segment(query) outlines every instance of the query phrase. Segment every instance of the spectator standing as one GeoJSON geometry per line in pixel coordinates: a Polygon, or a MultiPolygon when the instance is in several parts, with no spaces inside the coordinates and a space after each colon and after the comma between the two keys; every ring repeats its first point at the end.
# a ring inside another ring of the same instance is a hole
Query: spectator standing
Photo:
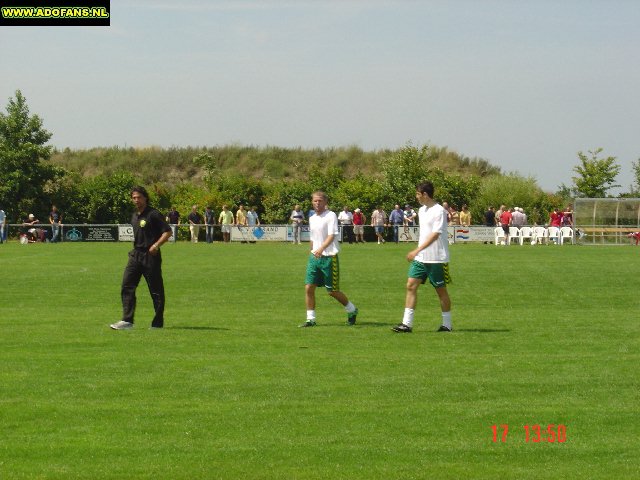
{"type": "Polygon", "coordinates": [[[371,224],[374,228],[377,239],[379,245],[385,243],[384,237],[384,229],[387,223],[387,215],[385,211],[379,206],[372,212],[371,224]]]}
{"type": "Polygon", "coordinates": [[[204,220],[206,232],[206,243],[213,243],[214,233],[214,227],[216,220],[214,212],[209,205],[207,206],[204,213],[204,220]]]}
{"type": "Polygon", "coordinates": [[[218,222],[221,226],[223,237],[223,241],[226,243],[230,242],[230,235],[232,226],[234,221],[233,214],[228,208],[226,204],[223,207],[218,219],[218,222]]]}
{"type": "Polygon", "coordinates": [[[344,206],[343,209],[338,216],[338,220],[342,228],[343,237],[342,241],[344,241],[344,236],[346,236],[349,244],[352,244],[354,239],[353,224],[353,214],[349,210],[347,206],[344,206]]]}
{"type": "Polygon", "coordinates": [[[0,209],[0,244],[4,243],[5,239],[4,234],[5,236],[6,222],[6,212],[2,209],[0,209]]]}
{"type": "Polygon", "coordinates": [[[460,221],[460,225],[465,226],[470,226],[471,224],[471,214],[469,210],[467,205],[466,204],[462,206],[462,210],[459,217],[460,221]]]}
{"type": "Polygon", "coordinates": [[[337,240],[339,232],[338,222],[336,214],[327,208],[328,199],[325,193],[321,191],[315,191],[311,198],[315,213],[309,220],[311,247],[311,252],[308,260],[305,283],[305,298],[307,311],[306,322],[300,327],[312,327],[316,325],[316,308],[315,292],[316,286],[324,286],[330,296],[334,298],[343,305],[347,314],[347,325],[355,325],[358,311],[339,287],[340,276],[338,259],[339,245],[337,240]]]}
{"type": "MultiPolygon", "coordinates": [[[[255,227],[260,225],[259,217],[256,211],[256,207],[252,206],[246,213],[246,221],[248,227],[255,227]]],[[[249,232],[250,238],[256,238],[253,235],[253,229],[249,232]]],[[[249,243],[255,244],[257,242],[254,240],[249,240],[249,243]]]]}
{"type": "Polygon", "coordinates": [[[173,206],[166,216],[166,220],[170,226],[172,231],[172,241],[175,242],[177,241],[178,226],[180,225],[180,215],[177,210],[175,206],[173,206]]]}
{"type": "Polygon", "coordinates": [[[500,218],[500,223],[502,228],[504,232],[505,239],[504,241],[504,245],[509,245],[509,230],[512,223],[512,211],[505,206],[503,206],[504,208],[500,218]]]}
{"type": "Polygon", "coordinates": [[[197,210],[197,205],[193,205],[190,213],[188,216],[189,227],[191,236],[191,243],[198,243],[198,238],[200,226],[203,222],[202,217],[197,210]]]}
{"type": "Polygon", "coordinates": [[[571,205],[567,205],[562,214],[562,226],[566,226],[571,227],[573,226],[573,214],[572,207],[571,205]]]}
{"type": "Polygon", "coordinates": [[[451,309],[451,301],[446,287],[451,281],[449,273],[449,254],[448,245],[447,214],[444,208],[434,201],[434,188],[432,182],[424,182],[416,187],[416,197],[421,206],[418,214],[420,231],[418,246],[407,254],[407,259],[410,263],[406,287],[405,307],[402,322],[394,327],[393,331],[399,333],[411,333],[419,286],[428,280],[435,289],[439,299],[441,309],[442,323],[438,330],[440,332],[452,332],[451,309]]]}
{"type": "Polygon", "coordinates": [[[255,206],[252,206],[246,215],[247,223],[247,225],[251,227],[258,226],[260,225],[260,221],[255,206]]]}
{"type": "Polygon", "coordinates": [[[447,202],[443,202],[442,205],[442,206],[447,214],[447,220],[448,224],[451,224],[452,219],[451,212],[449,205],[447,202]]]}
{"type": "Polygon", "coordinates": [[[49,221],[51,225],[52,229],[52,233],[51,242],[56,243],[60,236],[60,232],[62,223],[62,214],[60,213],[55,205],[53,205],[49,217],[49,221]]]}
{"type": "Polygon", "coordinates": [[[559,212],[558,208],[554,208],[549,217],[550,222],[550,226],[561,228],[562,218],[562,213],[559,212]]]}
{"type": "Polygon", "coordinates": [[[520,212],[520,208],[519,207],[515,207],[513,208],[512,217],[512,225],[519,228],[523,226],[524,226],[524,215],[520,212]]]}
{"type": "Polygon", "coordinates": [[[404,223],[407,227],[416,225],[415,224],[415,219],[417,218],[417,214],[412,208],[409,204],[406,204],[404,210],[404,223]]]}
{"type": "Polygon", "coordinates": [[[528,220],[527,216],[522,207],[519,207],[519,211],[521,215],[523,225],[527,225],[528,224],[528,220]]]}
{"type": "Polygon", "coordinates": [[[456,209],[455,206],[451,205],[449,209],[450,217],[450,224],[453,225],[460,225],[460,218],[459,213],[456,209]]]}
{"type": "Polygon", "coordinates": [[[361,243],[365,243],[364,238],[364,225],[366,222],[366,217],[359,208],[355,208],[353,215],[353,225],[356,243],[360,242],[361,243]]]}
{"type": "Polygon", "coordinates": [[[160,252],[161,245],[168,241],[171,235],[171,227],[163,218],[160,212],[148,205],[148,193],[144,187],[138,186],[132,189],[131,198],[136,210],[133,214],[131,220],[134,234],[133,249],[129,252],[127,265],[124,271],[121,289],[123,312],[122,320],[109,326],[115,330],[125,330],[133,328],[136,303],[136,297],[135,292],[142,276],[145,277],[152,299],[155,313],[152,321],[151,328],[163,328],[164,321],[165,294],[161,268],[162,260],[160,252]]]}
{"type": "Polygon", "coordinates": [[[496,226],[500,226],[501,224],[501,217],[503,212],[505,211],[506,207],[505,205],[501,205],[499,209],[495,212],[495,224],[496,226]]]}
{"type": "Polygon", "coordinates": [[[485,221],[485,226],[490,227],[495,227],[496,224],[495,217],[496,214],[493,206],[489,206],[487,210],[484,215],[485,221]]]}
{"type": "Polygon", "coordinates": [[[301,244],[301,233],[302,225],[305,219],[304,213],[301,210],[300,205],[296,204],[289,218],[292,224],[293,236],[293,243],[301,244]]]}
{"type": "Polygon", "coordinates": [[[396,204],[391,212],[389,216],[389,223],[393,229],[393,237],[396,244],[399,242],[399,229],[404,223],[404,213],[399,204],[396,204]]]}
{"type": "Polygon", "coordinates": [[[236,213],[236,215],[235,224],[239,226],[246,226],[247,224],[246,211],[243,205],[241,204],[238,209],[236,213]]]}

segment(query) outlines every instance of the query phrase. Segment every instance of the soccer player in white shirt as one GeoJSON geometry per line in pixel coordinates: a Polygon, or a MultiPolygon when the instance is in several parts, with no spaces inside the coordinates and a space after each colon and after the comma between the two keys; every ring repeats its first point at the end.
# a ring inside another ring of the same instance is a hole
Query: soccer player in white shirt
{"type": "Polygon", "coordinates": [[[307,312],[306,322],[300,327],[312,327],[316,325],[315,300],[315,290],[317,286],[324,286],[329,294],[344,306],[347,313],[347,325],[355,325],[358,310],[339,289],[338,233],[339,235],[337,215],[332,211],[327,209],[327,195],[321,191],[317,191],[312,194],[312,203],[315,213],[309,219],[311,250],[307,266],[305,285],[305,296],[307,312]]]}
{"type": "Polygon", "coordinates": [[[408,274],[404,315],[401,323],[393,327],[393,331],[400,333],[412,333],[414,313],[417,302],[417,293],[419,286],[429,280],[439,298],[442,315],[442,324],[437,331],[444,332],[452,332],[451,313],[451,301],[446,286],[451,282],[448,265],[449,259],[447,223],[447,211],[433,199],[434,187],[432,183],[427,181],[422,183],[416,187],[416,198],[421,205],[418,213],[420,233],[418,247],[408,253],[406,258],[411,263],[408,274]]]}

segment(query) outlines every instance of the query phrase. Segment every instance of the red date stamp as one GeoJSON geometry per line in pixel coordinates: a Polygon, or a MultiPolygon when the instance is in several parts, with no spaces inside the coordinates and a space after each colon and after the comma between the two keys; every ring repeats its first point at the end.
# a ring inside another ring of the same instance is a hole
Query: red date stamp
{"type": "MultiPolygon", "coordinates": [[[[523,425],[524,439],[525,443],[565,443],[567,440],[567,427],[563,424],[550,424],[543,426],[537,424],[533,425],[523,425]]],[[[491,426],[492,434],[492,441],[495,443],[506,443],[509,435],[509,424],[503,424],[499,425],[495,424],[491,426]]]]}

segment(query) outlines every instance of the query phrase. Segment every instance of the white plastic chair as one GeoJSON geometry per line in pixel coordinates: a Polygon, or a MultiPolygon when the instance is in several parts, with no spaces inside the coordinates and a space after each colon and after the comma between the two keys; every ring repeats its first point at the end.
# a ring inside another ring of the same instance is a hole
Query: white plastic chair
{"type": "Polygon", "coordinates": [[[562,245],[564,242],[565,238],[570,239],[572,244],[574,243],[574,232],[572,227],[565,226],[560,228],[560,244],[562,245]]]}
{"type": "Polygon", "coordinates": [[[494,243],[496,246],[498,245],[505,240],[505,236],[502,227],[495,227],[494,231],[495,239],[494,243]]]}
{"type": "Polygon", "coordinates": [[[535,226],[537,227],[533,227],[533,231],[531,243],[532,245],[546,243],[547,241],[547,230],[545,227],[539,226],[535,226]]]}
{"type": "Polygon", "coordinates": [[[525,239],[529,239],[531,242],[533,233],[531,227],[525,226],[524,226],[520,228],[519,238],[520,244],[521,245],[523,245],[525,239]]]}
{"type": "Polygon", "coordinates": [[[509,245],[513,242],[519,242],[520,232],[520,230],[516,227],[513,226],[509,227],[509,245]]]}
{"type": "Polygon", "coordinates": [[[548,240],[553,240],[554,243],[558,244],[560,241],[560,230],[558,227],[550,226],[552,227],[548,227],[548,231],[547,236],[548,240]]]}

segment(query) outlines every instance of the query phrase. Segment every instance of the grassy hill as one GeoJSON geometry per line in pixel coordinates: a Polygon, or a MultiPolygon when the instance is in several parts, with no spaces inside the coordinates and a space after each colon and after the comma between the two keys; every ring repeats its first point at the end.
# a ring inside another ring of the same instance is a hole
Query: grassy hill
{"type": "MultiPolygon", "coordinates": [[[[235,173],[255,178],[288,179],[305,179],[313,166],[339,167],[346,178],[352,178],[358,173],[374,177],[379,175],[380,161],[398,152],[390,149],[371,151],[365,151],[356,146],[306,149],[269,146],[262,147],[254,146],[228,145],[211,147],[173,147],[169,148],[151,147],[140,148],[100,147],[83,150],[73,150],[55,151],[50,161],[54,164],[78,173],[84,177],[90,177],[108,174],[118,171],[136,172],[145,183],[164,183],[170,186],[184,182],[199,182],[205,173],[205,169],[193,160],[200,155],[207,154],[213,159],[214,168],[221,173],[235,173]]],[[[432,147],[437,155],[436,165],[449,173],[472,174],[482,177],[500,173],[500,168],[492,165],[485,159],[465,157],[444,147],[432,147]]]]}

